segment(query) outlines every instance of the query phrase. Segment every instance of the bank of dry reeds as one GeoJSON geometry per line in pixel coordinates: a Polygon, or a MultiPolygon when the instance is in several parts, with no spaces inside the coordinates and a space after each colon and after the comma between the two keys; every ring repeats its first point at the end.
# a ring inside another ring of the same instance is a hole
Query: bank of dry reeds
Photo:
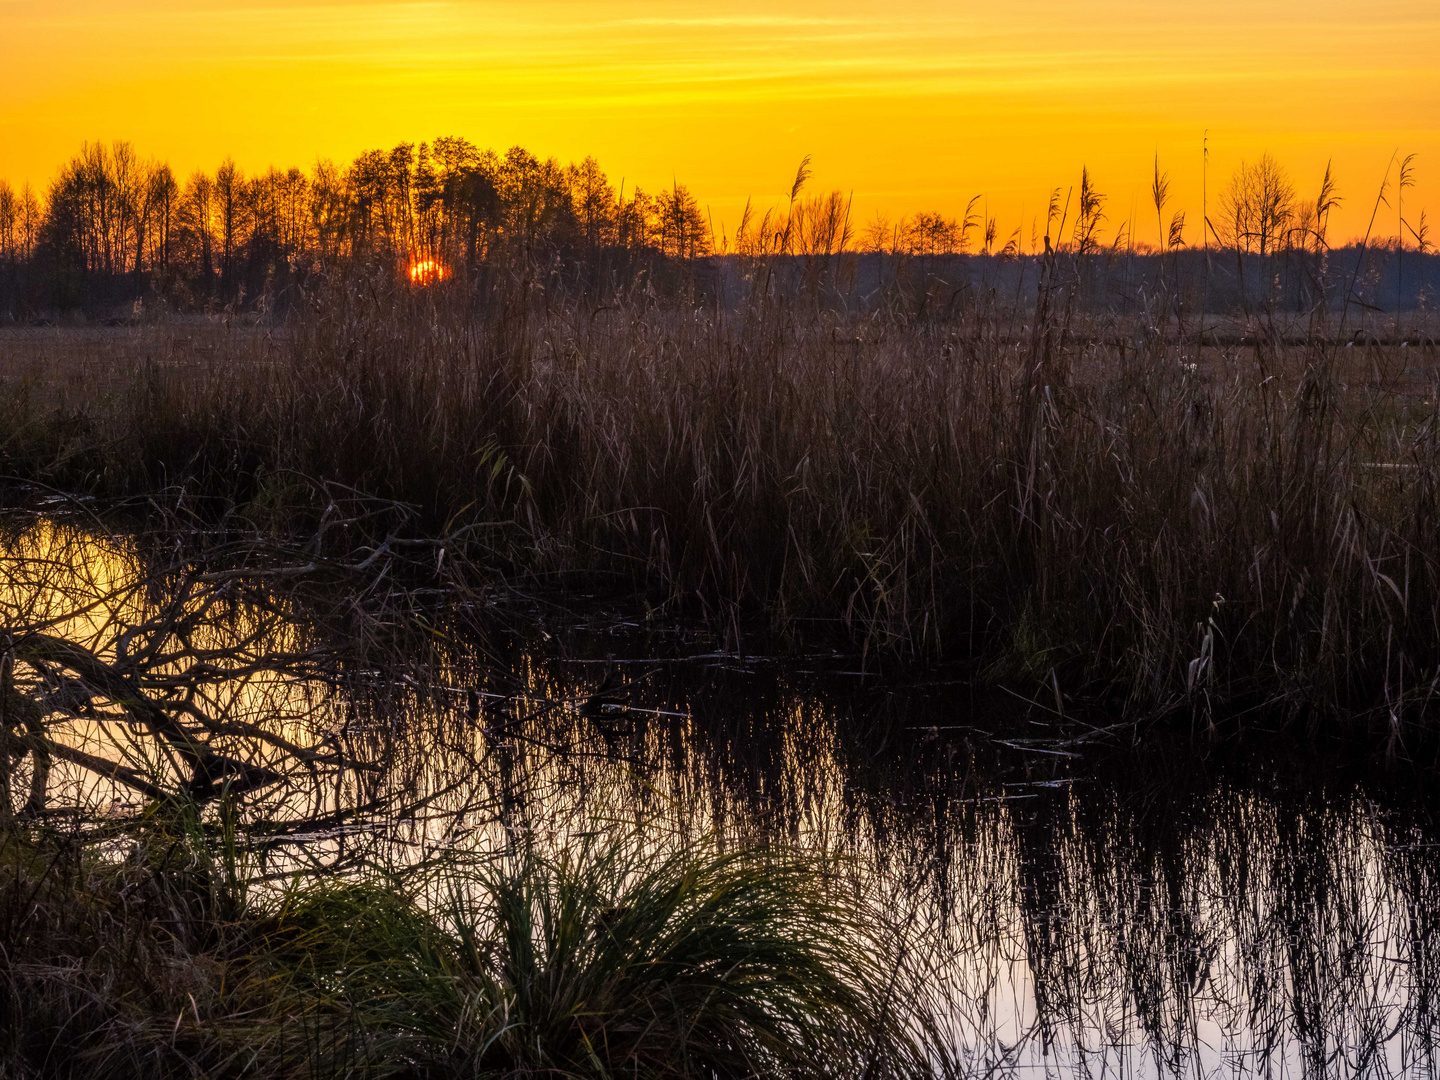
{"type": "Polygon", "coordinates": [[[939,317],[902,297],[850,314],[771,286],[762,266],[748,302],[711,308],[624,298],[598,305],[547,292],[532,280],[411,288],[353,279],[316,295],[308,313],[268,332],[234,330],[206,363],[157,329],[153,352],[105,391],[55,404],[40,385],[9,395],[0,452],[6,472],[59,487],[117,494],[179,489],[269,527],[324,527],[336,502],[360,492],[409,505],[402,528],[455,537],[447,557],[542,581],[600,580],[639,594],[670,618],[707,617],[736,635],[764,625],[793,639],[841,635],[873,655],[964,659],[990,675],[1044,685],[1060,709],[1070,694],[1116,694],[1144,708],[1282,700],[1303,709],[1363,711],[1394,727],[1426,710],[1440,670],[1434,344],[1358,344],[1331,319],[1280,327],[1258,316],[1226,337],[1180,322],[1077,314],[1071,297],[1085,282],[1057,261],[1042,265],[1037,305],[1018,308],[970,294],[939,317]]]}

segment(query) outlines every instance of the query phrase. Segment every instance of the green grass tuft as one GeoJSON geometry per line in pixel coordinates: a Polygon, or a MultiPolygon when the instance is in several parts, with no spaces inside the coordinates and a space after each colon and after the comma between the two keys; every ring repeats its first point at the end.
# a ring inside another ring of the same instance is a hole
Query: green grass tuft
{"type": "Polygon", "coordinates": [[[884,1077],[928,1074],[927,1020],[901,1001],[901,953],[831,864],[774,848],[722,851],[705,843],[657,853],[635,833],[581,840],[550,854],[527,848],[476,866],[450,865],[420,876],[414,894],[391,880],[298,879],[275,897],[252,885],[249,904],[216,907],[210,878],[194,869],[216,862],[197,833],[161,860],[143,843],[120,865],[14,831],[6,840],[0,882],[0,930],[7,942],[0,997],[0,1076],[381,1075],[444,1077],[884,1077]]]}

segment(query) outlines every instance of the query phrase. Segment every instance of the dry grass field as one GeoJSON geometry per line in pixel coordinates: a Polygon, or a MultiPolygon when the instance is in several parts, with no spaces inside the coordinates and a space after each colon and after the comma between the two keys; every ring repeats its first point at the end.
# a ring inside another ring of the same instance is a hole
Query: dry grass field
{"type": "Polygon", "coordinates": [[[89,325],[0,326],[0,376],[11,389],[23,387],[52,404],[81,403],[123,391],[138,370],[148,363],[175,369],[220,365],[264,356],[269,342],[273,345],[277,331],[252,324],[231,323],[203,316],[176,317],[162,321],[119,326],[89,325]]]}
{"type": "Polygon", "coordinates": [[[374,541],[411,532],[452,537],[451,558],[535,584],[582,581],[642,597],[653,616],[704,620],[736,640],[842,639],[876,657],[961,660],[980,673],[1158,710],[1263,701],[1370,717],[1388,726],[1427,711],[1440,669],[1440,488],[1434,327],[1423,319],[1207,319],[1204,329],[1074,312],[1059,285],[1033,309],[981,304],[942,320],[882,308],[846,314],[779,294],[716,309],[638,300],[600,306],[544,299],[507,285],[477,295],[459,285],[418,290],[370,283],[341,287],[281,327],[195,317],[132,327],[8,329],[0,333],[0,370],[8,386],[0,454],[8,475],[109,497],[186,490],[187,505],[265,530],[323,530],[347,499],[372,498],[374,541]]]}

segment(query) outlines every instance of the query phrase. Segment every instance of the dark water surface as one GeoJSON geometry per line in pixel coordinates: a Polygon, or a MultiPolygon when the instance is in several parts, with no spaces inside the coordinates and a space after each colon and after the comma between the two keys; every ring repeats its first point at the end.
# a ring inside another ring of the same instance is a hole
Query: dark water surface
{"type": "MultiPolygon", "coordinates": [[[[927,928],[935,988],[952,1019],[954,1048],[977,1073],[1041,1071],[1063,1075],[1431,1075],[1440,971],[1440,857],[1430,772],[1341,743],[1257,730],[1223,743],[1164,729],[1104,731],[996,697],[976,701],[964,686],[796,671],[795,666],[705,658],[662,666],[638,699],[633,731],[608,739],[577,722],[570,745],[586,757],[530,748],[519,753],[525,775],[548,780],[520,812],[526,827],[545,829],[554,805],[591,803],[601,814],[666,800],[671,813],[699,828],[766,831],[848,852],[877,880],[893,912],[927,928]]],[[[553,659],[544,665],[556,696],[593,686],[592,665],[553,659]]]]}
{"type": "MultiPolygon", "coordinates": [[[[941,676],[898,679],[860,672],[858,660],[828,655],[774,660],[721,654],[685,634],[650,634],[610,619],[579,629],[546,608],[481,642],[441,611],[426,648],[327,652],[314,646],[342,631],[307,627],[285,603],[271,626],[257,582],[188,630],[192,651],[252,638],[268,644],[241,677],[176,656],[155,666],[156,694],[190,693],[210,715],[258,725],[302,746],[339,746],[375,768],[308,780],[278,796],[257,790],[246,805],[279,876],[298,865],[343,866],[349,857],[420,861],[445,851],[487,852],[524,838],[555,845],[638,821],[661,846],[685,835],[774,836],[848,857],[892,922],[914,928],[925,951],[925,989],[945,1010],[955,1059],[976,1075],[1192,1076],[1433,1075],[1440,985],[1440,833],[1432,747],[1374,747],[1290,728],[1269,732],[1261,715],[1218,738],[1183,723],[1142,727],[1070,716],[941,676]]],[[[125,545],[43,525],[9,535],[1,613],[8,624],[40,624],[113,660],[118,639],[165,607],[166,592],[144,558],[125,545]]],[[[51,776],[51,791],[100,817],[126,814],[133,797],[62,761],[51,776]]],[[[77,710],[55,730],[100,754],[112,722],[77,710]]]]}

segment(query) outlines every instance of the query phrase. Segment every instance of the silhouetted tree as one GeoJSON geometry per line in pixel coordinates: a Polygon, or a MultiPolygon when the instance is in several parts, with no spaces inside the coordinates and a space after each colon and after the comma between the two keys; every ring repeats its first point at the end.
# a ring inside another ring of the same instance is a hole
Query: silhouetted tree
{"type": "Polygon", "coordinates": [[[710,249],[709,231],[695,199],[685,187],[677,183],[667,191],[662,191],[656,199],[656,211],[659,247],[662,253],[672,258],[691,259],[708,254],[710,249]]]}
{"type": "Polygon", "coordinates": [[[1295,211],[1295,196],[1294,189],[1284,171],[1270,154],[1266,153],[1254,165],[1243,162],[1238,167],[1220,198],[1222,220],[1230,233],[1228,239],[1235,247],[1264,256],[1272,253],[1278,241],[1286,232],[1295,211]]]}
{"type": "Polygon", "coordinates": [[[569,166],[567,173],[576,216],[586,245],[591,251],[614,243],[616,199],[615,192],[594,157],[587,157],[578,165],[569,166]]]}
{"type": "Polygon", "coordinates": [[[213,186],[214,212],[220,261],[221,292],[227,292],[235,277],[237,256],[244,242],[248,225],[247,186],[241,171],[231,158],[227,158],[217,170],[213,186]]]}
{"type": "Polygon", "coordinates": [[[212,178],[202,171],[197,171],[189,178],[179,203],[176,218],[177,230],[180,250],[190,263],[201,295],[208,297],[213,293],[215,271],[214,250],[215,246],[216,196],[215,184],[212,178]]]}

